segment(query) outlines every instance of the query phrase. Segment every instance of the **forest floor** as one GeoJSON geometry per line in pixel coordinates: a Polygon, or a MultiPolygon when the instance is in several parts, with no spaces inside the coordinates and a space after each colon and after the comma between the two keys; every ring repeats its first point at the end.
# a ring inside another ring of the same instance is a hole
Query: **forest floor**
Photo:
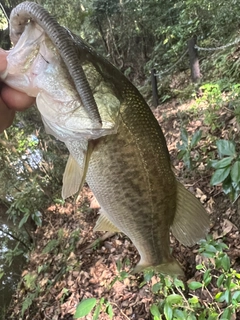
{"type": "MultiPolygon", "coordinates": [[[[42,227],[37,228],[33,236],[37,245],[35,250],[31,254],[30,259],[22,275],[22,280],[12,302],[10,319],[23,319],[38,320],[42,319],[61,320],[73,319],[77,304],[83,299],[94,297],[98,299],[105,298],[99,320],[111,319],[104,309],[107,300],[112,306],[115,320],[133,319],[142,320],[152,319],[149,309],[158,297],[151,290],[153,284],[160,280],[156,274],[146,283],[142,274],[124,278],[123,269],[127,272],[139,261],[139,255],[129,239],[124,235],[118,233],[103,241],[97,240],[105,234],[98,232],[94,233],[93,229],[98,216],[97,205],[90,190],[86,185],[78,198],[78,208],[69,200],[64,205],[56,204],[49,207],[44,214],[43,219],[44,223],[42,227]],[[27,310],[22,316],[23,308],[27,310]],[[94,243],[91,249],[87,247],[94,243]]],[[[180,105],[177,101],[173,100],[156,108],[154,113],[164,131],[175,172],[182,183],[202,202],[210,216],[211,222],[211,228],[210,233],[215,240],[223,240],[229,247],[227,252],[231,260],[231,265],[240,273],[240,258],[239,215],[236,204],[232,205],[227,196],[223,194],[220,187],[210,186],[211,172],[203,162],[196,171],[187,171],[182,161],[177,160],[178,151],[176,145],[180,140],[180,134],[181,124],[185,127],[189,134],[193,134],[197,130],[202,129],[203,136],[210,130],[200,116],[188,111],[192,106],[192,102],[180,105]]],[[[198,252],[198,244],[191,248],[185,247],[171,236],[172,253],[182,266],[186,274],[184,281],[197,280],[200,272],[194,267],[203,259],[198,252]]],[[[229,123],[225,123],[225,128],[218,132],[218,138],[226,138],[226,132],[234,127],[234,119],[230,117],[229,123]]],[[[208,299],[208,292],[201,292],[201,300],[208,299]]],[[[219,116],[226,120],[229,113],[225,110],[219,116]]],[[[93,319],[92,314],[81,319],[93,319]]],[[[240,319],[240,314],[231,317],[233,319],[240,319]]],[[[208,150],[215,148],[209,145],[208,150]]]]}

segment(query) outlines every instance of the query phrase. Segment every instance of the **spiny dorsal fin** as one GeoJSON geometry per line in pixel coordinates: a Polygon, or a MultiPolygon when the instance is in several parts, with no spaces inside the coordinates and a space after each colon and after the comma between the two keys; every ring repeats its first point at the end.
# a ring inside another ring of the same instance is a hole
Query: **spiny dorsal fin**
{"type": "Polygon", "coordinates": [[[70,155],[67,162],[64,173],[63,178],[62,196],[63,200],[73,195],[79,190],[79,186],[83,176],[83,171],[82,169],[74,158],[70,155]]]}
{"type": "Polygon", "coordinates": [[[104,231],[117,232],[121,232],[106,216],[103,211],[100,210],[100,216],[97,221],[96,224],[95,228],[94,226],[94,231],[104,231]]]}
{"type": "Polygon", "coordinates": [[[209,216],[208,214],[198,199],[190,192],[179,182],[177,182],[177,203],[176,214],[171,229],[174,236],[184,245],[188,246],[192,246],[200,240],[204,238],[209,230],[210,224],[209,216]]]}

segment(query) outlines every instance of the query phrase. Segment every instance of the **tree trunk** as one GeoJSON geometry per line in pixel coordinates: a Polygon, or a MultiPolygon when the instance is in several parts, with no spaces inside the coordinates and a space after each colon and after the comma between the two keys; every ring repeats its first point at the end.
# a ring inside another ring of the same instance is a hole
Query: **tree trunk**
{"type": "Polygon", "coordinates": [[[188,41],[188,48],[190,61],[191,75],[191,76],[193,83],[198,83],[200,80],[200,70],[198,56],[198,52],[196,48],[195,47],[196,41],[197,39],[195,35],[193,38],[188,41]]]}

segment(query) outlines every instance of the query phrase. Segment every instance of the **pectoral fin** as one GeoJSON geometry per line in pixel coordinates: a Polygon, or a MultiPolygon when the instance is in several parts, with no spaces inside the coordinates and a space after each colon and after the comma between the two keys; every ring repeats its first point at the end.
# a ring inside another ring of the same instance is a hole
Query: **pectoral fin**
{"type": "Polygon", "coordinates": [[[75,159],[70,155],[67,162],[64,173],[63,178],[62,196],[63,200],[73,195],[79,190],[79,186],[82,180],[83,176],[83,171],[82,169],[75,159]]]}
{"type": "Polygon", "coordinates": [[[65,199],[73,195],[81,190],[83,185],[85,181],[86,176],[91,155],[93,150],[94,145],[90,141],[88,144],[87,149],[84,156],[83,163],[83,167],[80,166],[80,165],[70,153],[70,155],[68,159],[66,167],[64,172],[63,179],[62,195],[63,199],[65,199]]]}
{"type": "Polygon", "coordinates": [[[121,232],[105,215],[100,209],[100,216],[97,221],[96,224],[95,228],[94,226],[94,231],[104,231],[117,232],[121,232]]]}
{"type": "Polygon", "coordinates": [[[192,246],[200,240],[204,238],[209,230],[210,224],[209,216],[200,202],[200,201],[179,182],[177,182],[177,205],[176,214],[171,229],[174,236],[184,245],[188,246],[192,246]]]}

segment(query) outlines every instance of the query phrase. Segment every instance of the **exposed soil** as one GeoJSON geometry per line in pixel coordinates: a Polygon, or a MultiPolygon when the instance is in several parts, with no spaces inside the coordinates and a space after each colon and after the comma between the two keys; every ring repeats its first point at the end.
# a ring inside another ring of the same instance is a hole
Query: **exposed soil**
{"type": "MultiPolygon", "coordinates": [[[[35,250],[31,254],[29,263],[24,271],[21,283],[12,303],[10,319],[23,319],[38,320],[42,319],[61,320],[72,319],[78,303],[83,299],[93,297],[99,299],[104,298],[112,304],[114,313],[113,320],[130,319],[146,320],[152,318],[149,311],[150,305],[156,300],[156,296],[151,291],[151,285],[157,281],[156,275],[147,283],[140,287],[144,275],[131,276],[121,281],[116,278],[119,274],[119,263],[121,263],[121,270],[127,271],[138,262],[139,257],[135,248],[127,237],[120,234],[116,234],[106,240],[96,242],[91,248],[87,248],[105,233],[94,233],[93,228],[97,218],[97,205],[90,190],[85,186],[78,200],[79,205],[77,209],[70,200],[63,205],[52,205],[44,214],[43,219],[44,223],[42,227],[38,228],[33,236],[37,245],[35,250]],[[26,312],[22,317],[21,312],[27,293],[33,293],[33,302],[30,307],[26,307],[26,312]],[[38,297],[34,297],[37,285],[40,292],[38,297]],[[26,282],[27,273],[33,279],[26,282]]],[[[176,175],[201,201],[210,215],[211,219],[211,233],[214,239],[222,239],[229,247],[228,254],[231,259],[231,265],[240,272],[240,239],[239,234],[240,218],[236,204],[232,205],[226,195],[222,194],[221,187],[214,187],[210,185],[211,171],[202,164],[196,170],[189,172],[177,158],[177,150],[176,145],[180,140],[180,128],[183,123],[190,135],[199,129],[203,130],[203,144],[205,134],[212,130],[203,123],[203,119],[187,112],[192,104],[178,105],[177,101],[172,101],[157,108],[154,112],[164,132],[168,145],[176,175]]],[[[186,273],[186,282],[190,279],[198,279],[199,274],[195,267],[201,258],[198,253],[198,245],[191,248],[183,247],[171,236],[171,244],[174,257],[179,261],[186,273]]],[[[226,126],[223,130],[219,131],[219,138],[224,138],[235,128],[232,117],[225,110],[220,116],[224,117],[226,126]],[[225,121],[229,115],[229,122],[225,121]]],[[[99,317],[100,320],[110,319],[106,313],[102,312],[99,317]]],[[[92,314],[82,319],[92,319],[92,314]]],[[[207,149],[215,149],[210,144],[207,149]]],[[[202,299],[206,299],[203,294],[202,299]]]]}

